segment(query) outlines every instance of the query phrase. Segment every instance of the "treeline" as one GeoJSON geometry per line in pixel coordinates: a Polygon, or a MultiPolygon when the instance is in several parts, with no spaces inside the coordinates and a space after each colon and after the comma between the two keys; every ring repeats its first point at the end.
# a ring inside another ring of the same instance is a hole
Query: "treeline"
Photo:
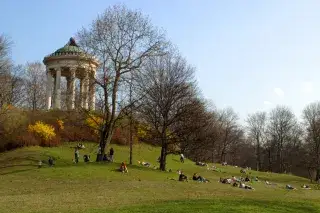
{"type": "MultiPolygon", "coordinates": [[[[188,157],[196,161],[217,162],[226,162],[233,165],[242,166],[247,166],[264,171],[293,173],[319,179],[320,153],[320,103],[314,103],[307,106],[303,112],[304,123],[299,123],[296,117],[288,107],[279,106],[268,112],[257,112],[248,116],[245,126],[240,124],[238,115],[232,108],[220,109],[215,108],[208,100],[203,99],[194,76],[195,70],[168,39],[163,31],[152,25],[150,19],[139,11],[132,10],[123,5],[116,5],[108,8],[94,20],[90,26],[84,28],[76,34],[78,43],[86,53],[86,57],[93,56],[101,62],[95,79],[97,100],[96,107],[96,112],[89,112],[84,109],[78,108],[78,110],[95,120],[95,132],[97,132],[99,145],[103,153],[115,134],[120,134],[117,130],[126,118],[126,126],[129,130],[129,144],[137,137],[142,141],[161,146],[160,161],[160,170],[166,170],[166,156],[171,153],[183,153],[188,157]]],[[[1,90],[0,101],[1,113],[5,113],[9,106],[13,106],[33,110],[43,109],[45,102],[45,73],[42,63],[29,63],[24,68],[12,66],[8,54],[10,44],[3,35],[0,39],[0,84],[1,90]]]]}

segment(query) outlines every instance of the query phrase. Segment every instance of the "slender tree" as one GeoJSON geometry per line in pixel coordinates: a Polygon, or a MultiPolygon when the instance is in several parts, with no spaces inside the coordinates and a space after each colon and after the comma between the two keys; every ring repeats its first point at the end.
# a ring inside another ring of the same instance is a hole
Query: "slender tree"
{"type": "Polygon", "coordinates": [[[277,160],[278,170],[281,173],[285,171],[284,156],[285,146],[293,141],[289,140],[292,138],[292,134],[294,129],[297,125],[297,120],[295,116],[291,110],[287,107],[283,106],[277,106],[277,107],[273,109],[270,113],[269,123],[267,129],[271,142],[272,140],[275,147],[277,160]]]}
{"type": "Polygon", "coordinates": [[[246,121],[247,125],[248,132],[250,136],[254,139],[256,146],[256,170],[259,171],[261,167],[261,147],[264,142],[266,138],[265,131],[266,131],[266,127],[267,117],[266,112],[256,112],[256,113],[249,115],[246,121]]]}
{"type": "Polygon", "coordinates": [[[306,138],[307,145],[308,149],[307,149],[310,154],[311,158],[308,160],[309,168],[310,168],[316,171],[316,180],[318,181],[320,178],[320,102],[315,102],[306,106],[303,112],[304,125],[307,133],[306,138]]]}
{"type": "MultiPolygon", "coordinates": [[[[105,153],[105,148],[110,142],[117,120],[122,113],[130,107],[129,101],[120,100],[119,91],[124,84],[124,78],[128,77],[128,73],[136,71],[141,67],[146,59],[162,54],[166,43],[164,35],[155,27],[151,23],[148,17],[144,16],[141,12],[129,9],[122,5],[115,5],[115,6],[107,8],[105,12],[96,19],[89,28],[82,29],[78,34],[80,41],[80,45],[89,53],[97,58],[100,63],[99,72],[95,83],[99,86],[103,94],[103,124],[100,130],[100,145],[102,153],[105,153]]],[[[96,160],[100,160],[98,156],[96,160]]]]}
{"type": "Polygon", "coordinates": [[[46,95],[45,92],[46,90],[44,82],[46,81],[46,75],[45,68],[43,64],[39,62],[35,62],[31,63],[28,63],[26,66],[25,80],[26,96],[27,107],[34,111],[39,109],[43,109],[45,106],[46,95]]]}

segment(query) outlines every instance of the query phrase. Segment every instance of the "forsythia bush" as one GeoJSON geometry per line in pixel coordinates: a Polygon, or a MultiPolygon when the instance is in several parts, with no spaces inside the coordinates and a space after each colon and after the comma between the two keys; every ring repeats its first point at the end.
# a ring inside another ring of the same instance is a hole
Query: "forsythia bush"
{"type": "Polygon", "coordinates": [[[38,121],[33,125],[29,125],[28,127],[28,131],[35,134],[45,141],[48,141],[54,138],[56,135],[54,131],[54,127],[50,125],[44,123],[40,121],[38,121]]]}
{"type": "Polygon", "coordinates": [[[149,130],[150,132],[150,127],[149,127],[145,125],[139,124],[137,127],[137,137],[140,138],[145,138],[147,136],[148,132],[149,130]]]}
{"type": "Polygon", "coordinates": [[[64,122],[60,119],[57,120],[57,121],[59,129],[59,130],[63,130],[64,128],[64,122]]]}
{"type": "Polygon", "coordinates": [[[100,125],[101,126],[103,121],[102,118],[95,116],[92,116],[88,117],[85,121],[85,122],[90,128],[94,129],[95,134],[99,134],[100,125]]]}

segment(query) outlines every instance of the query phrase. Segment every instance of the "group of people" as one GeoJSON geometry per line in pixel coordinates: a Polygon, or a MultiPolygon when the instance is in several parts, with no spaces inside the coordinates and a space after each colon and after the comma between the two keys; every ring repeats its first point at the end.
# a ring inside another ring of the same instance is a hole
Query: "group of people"
{"type": "MultiPolygon", "coordinates": [[[[286,187],[286,189],[291,190],[296,190],[298,189],[289,184],[287,184],[286,187]]],[[[304,184],[300,187],[303,189],[310,189],[312,188],[308,185],[304,184]]]]}
{"type": "MultiPolygon", "coordinates": [[[[83,149],[86,147],[81,143],[80,143],[75,147],[74,154],[74,163],[79,163],[80,155],[79,149],[83,149]]],[[[111,147],[109,151],[109,155],[105,154],[102,157],[102,161],[106,161],[113,162],[114,158],[114,149],[111,147]]],[[[83,158],[84,162],[90,162],[90,155],[84,155],[83,158]]],[[[98,151],[98,155],[102,153],[101,151],[101,147],[99,145],[98,151]]]]}
{"type": "MultiPolygon", "coordinates": [[[[50,167],[54,166],[54,161],[53,157],[49,156],[48,160],[48,164],[50,167]]],[[[42,160],[39,160],[38,164],[38,168],[42,168],[42,164],[43,164],[42,160]]]]}
{"type": "Polygon", "coordinates": [[[241,188],[253,190],[254,188],[250,186],[245,184],[245,182],[250,182],[250,178],[248,176],[245,178],[237,178],[234,176],[231,177],[233,178],[221,178],[221,176],[219,182],[225,184],[232,184],[232,186],[241,188]]]}
{"type": "Polygon", "coordinates": [[[104,161],[109,162],[113,162],[114,160],[114,149],[111,147],[109,151],[109,155],[105,154],[102,155],[102,151],[100,146],[99,145],[98,150],[97,152],[100,157],[101,155],[101,160],[104,161]]]}
{"type": "MultiPolygon", "coordinates": [[[[200,182],[206,182],[204,183],[210,182],[209,180],[201,176],[196,173],[195,172],[193,176],[192,179],[192,180],[200,182]]],[[[179,181],[184,181],[188,182],[188,179],[186,175],[180,170],[178,170],[179,177],[179,181]]]]}

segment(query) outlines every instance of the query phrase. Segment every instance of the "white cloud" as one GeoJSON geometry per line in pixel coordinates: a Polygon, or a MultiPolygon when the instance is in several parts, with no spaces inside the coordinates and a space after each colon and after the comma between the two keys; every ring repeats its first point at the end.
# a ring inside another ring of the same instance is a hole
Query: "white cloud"
{"type": "Polygon", "coordinates": [[[274,88],[274,92],[275,92],[277,96],[282,97],[284,96],[284,91],[280,88],[274,88]]]}
{"type": "Polygon", "coordinates": [[[267,105],[272,105],[272,103],[268,101],[264,101],[264,104],[267,105]]]}
{"type": "Polygon", "coordinates": [[[307,93],[313,93],[314,89],[313,88],[313,82],[303,82],[302,85],[302,92],[307,93]]]}

